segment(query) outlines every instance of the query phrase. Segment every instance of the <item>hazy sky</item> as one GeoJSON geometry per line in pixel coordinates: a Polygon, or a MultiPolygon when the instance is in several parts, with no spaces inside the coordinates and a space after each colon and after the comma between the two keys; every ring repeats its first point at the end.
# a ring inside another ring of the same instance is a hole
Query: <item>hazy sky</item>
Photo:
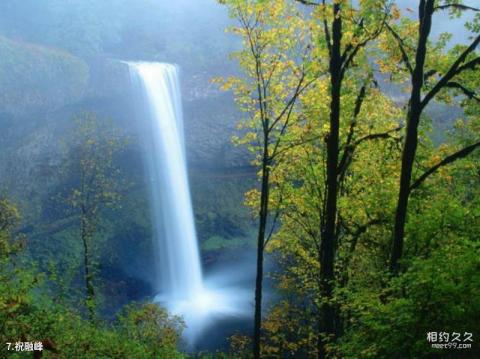
{"type": "MultiPolygon", "coordinates": [[[[470,42],[469,37],[471,34],[465,28],[463,24],[465,20],[474,18],[471,11],[467,11],[463,17],[458,19],[450,19],[447,11],[438,11],[434,17],[432,27],[432,35],[436,37],[440,34],[446,32],[452,33],[453,37],[451,43],[465,43],[470,42]]],[[[408,8],[414,11],[413,15],[417,16],[419,0],[397,0],[396,3],[403,11],[408,8]]],[[[463,4],[473,6],[480,6],[480,0],[465,0],[463,4]]],[[[407,14],[412,13],[407,11],[405,13],[407,14]]]]}

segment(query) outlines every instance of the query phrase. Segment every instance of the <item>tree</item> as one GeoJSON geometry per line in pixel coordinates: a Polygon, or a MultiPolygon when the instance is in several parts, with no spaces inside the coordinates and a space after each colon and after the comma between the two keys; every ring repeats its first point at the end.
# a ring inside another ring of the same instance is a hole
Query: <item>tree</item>
{"type": "MultiPolygon", "coordinates": [[[[280,265],[278,282],[280,289],[289,299],[290,306],[301,306],[308,315],[305,319],[316,332],[317,340],[316,352],[329,343],[325,335],[323,323],[324,289],[320,280],[322,228],[319,224],[323,222],[326,212],[325,206],[326,188],[326,146],[324,139],[329,131],[328,101],[328,79],[323,79],[307,91],[302,99],[305,122],[292,127],[289,136],[295,136],[297,142],[307,139],[316,139],[291,148],[281,148],[285,151],[281,162],[276,168],[273,183],[272,200],[280,209],[280,227],[272,239],[270,249],[278,255],[280,265]]],[[[393,179],[398,169],[399,148],[398,127],[398,111],[393,103],[375,87],[367,89],[361,111],[357,115],[355,132],[351,141],[350,158],[344,161],[345,173],[338,179],[339,187],[336,228],[333,294],[328,300],[335,311],[335,334],[340,337],[348,321],[342,314],[341,304],[335,294],[347,286],[351,277],[369,267],[366,258],[381,258],[380,266],[386,264],[382,250],[385,246],[381,235],[387,235],[388,212],[393,209],[395,184],[393,179]]],[[[344,85],[345,93],[342,97],[343,108],[340,131],[342,154],[345,149],[355,108],[356,83],[348,81],[344,85]]]]}
{"type": "MultiPolygon", "coordinates": [[[[479,254],[478,237],[479,228],[480,181],[480,150],[466,158],[439,169],[437,174],[421,185],[410,202],[410,211],[416,215],[410,217],[406,228],[409,234],[402,263],[405,270],[400,272],[388,282],[375,287],[375,279],[385,277],[384,271],[358,273],[356,277],[364,277],[362,284],[352,287],[343,305],[350,314],[350,325],[339,344],[340,357],[394,357],[400,353],[405,357],[424,358],[443,356],[456,356],[455,351],[436,350],[425,344],[425,335],[434,328],[440,328],[447,332],[476,332],[479,325],[475,319],[480,307],[478,292],[478,258],[479,254]]],[[[441,158],[472,142],[479,134],[478,112],[471,118],[458,120],[455,128],[449,131],[448,142],[437,148],[427,144],[422,130],[417,160],[427,168],[438,162],[441,158]]],[[[474,347],[461,355],[467,357],[478,357],[478,348],[474,347]]],[[[395,186],[394,196],[398,194],[395,186]]]]}
{"type": "Polygon", "coordinates": [[[24,267],[22,253],[26,246],[25,235],[18,233],[18,231],[21,220],[20,212],[10,201],[2,196],[0,196],[0,340],[7,344],[0,348],[0,354],[3,358],[8,356],[7,343],[11,342],[15,339],[26,338],[30,338],[32,329],[35,325],[39,327],[38,322],[31,323],[34,311],[33,306],[34,296],[32,292],[33,288],[41,281],[41,277],[37,275],[31,267],[35,267],[30,263],[28,268],[24,267]]]}
{"type": "Polygon", "coordinates": [[[280,146],[290,125],[296,120],[295,107],[300,96],[315,80],[316,67],[308,67],[307,59],[311,56],[312,46],[305,41],[310,32],[306,22],[300,17],[295,15],[296,10],[285,1],[220,1],[228,5],[232,16],[239,21],[239,26],[232,30],[242,37],[244,49],[235,54],[246,76],[242,78],[233,77],[226,80],[223,87],[226,91],[233,87],[237,101],[242,111],[248,114],[249,118],[243,122],[243,127],[249,131],[239,142],[247,145],[256,156],[255,163],[260,168],[260,190],[249,193],[258,211],[259,222],[257,240],[257,251],[253,353],[255,358],[260,358],[260,349],[264,260],[265,248],[274,230],[276,220],[269,221],[272,210],[270,206],[271,177],[279,151],[280,146]]]}
{"type": "MultiPolygon", "coordinates": [[[[402,157],[398,199],[396,209],[390,264],[390,271],[395,275],[399,269],[399,262],[402,258],[409,200],[413,191],[440,168],[468,155],[480,146],[478,141],[448,156],[427,170],[412,181],[419,137],[418,129],[426,108],[435,99],[443,99],[449,91],[466,96],[473,101],[479,101],[476,89],[471,89],[464,86],[463,81],[464,77],[475,71],[480,64],[480,58],[475,52],[480,42],[480,36],[476,35],[471,43],[465,46],[457,45],[445,55],[446,38],[440,38],[439,44],[432,45],[429,40],[434,16],[437,12],[450,10],[452,14],[457,14],[467,11],[480,11],[477,9],[466,6],[457,1],[419,0],[417,35],[415,40],[410,38],[413,23],[405,21],[399,24],[386,24],[390,36],[383,49],[388,49],[393,56],[388,60],[391,65],[384,68],[391,72],[398,62],[402,64],[403,71],[409,76],[410,94],[406,119],[406,131],[402,157]]],[[[467,24],[469,29],[475,33],[479,33],[478,16],[473,23],[467,24]]]]}
{"type": "Polygon", "coordinates": [[[139,304],[135,303],[131,303],[123,308],[118,318],[120,333],[131,340],[144,344],[151,352],[152,357],[158,358],[165,357],[174,357],[183,358],[176,351],[176,347],[180,341],[182,331],[186,324],[178,317],[169,315],[167,311],[154,303],[139,304]],[[171,356],[173,352],[176,356],[171,356]]]}
{"type": "Polygon", "coordinates": [[[0,357],[7,357],[11,355],[16,342],[42,342],[43,352],[36,351],[33,356],[36,358],[42,355],[66,358],[93,358],[104,357],[127,358],[131,357],[140,358],[184,358],[176,349],[184,324],[179,318],[170,316],[155,304],[131,304],[123,308],[115,322],[106,324],[101,322],[93,323],[82,318],[75,308],[66,307],[55,301],[55,296],[51,292],[50,283],[46,281],[44,273],[38,272],[34,260],[23,251],[29,239],[23,234],[18,234],[20,219],[20,213],[12,203],[0,196],[0,339],[3,344],[0,348],[0,357]]]}
{"type": "MultiPolygon", "coordinates": [[[[313,9],[310,13],[293,6],[291,16],[307,23],[311,32],[304,45],[312,48],[312,56],[305,59],[306,69],[316,68],[308,77],[318,76],[298,97],[288,124],[268,169],[267,224],[279,223],[279,229],[268,231],[268,249],[280,256],[278,281],[283,300],[276,305],[263,322],[262,338],[254,336],[254,349],[262,344],[261,353],[267,356],[304,356],[333,357],[347,353],[354,356],[349,340],[356,344],[355,330],[365,330],[358,335],[366,349],[361,355],[391,356],[392,339],[373,344],[370,335],[394,326],[398,332],[419,333],[418,317],[426,313],[415,301],[426,303],[429,290],[421,291],[426,273],[439,262],[453,279],[457,273],[472,271],[474,255],[443,258],[449,249],[471,248],[478,219],[477,201],[473,200],[478,190],[463,185],[471,172],[476,176],[474,161],[462,163],[468,170],[450,164],[473,153],[479,142],[472,121],[462,122],[468,134],[461,141],[445,144],[436,149],[428,138],[428,124],[425,120],[417,126],[417,141],[423,143],[415,157],[422,169],[409,184],[409,191],[423,187],[411,205],[417,214],[408,228],[414,244],[407,249],[413,273],[399,279],[385,276],[391,261],[392,215],[398,206],[397,178],[405,151],[410,124],[402,124],[403,109],[378,88],[377,80],[385,80],[385,75],[375,73],[379,70],[405,85],[405,74],[412,76],[415,68],[409,59],[417,48],[411,34],[415,32],[417,24],[402,15],[391,2],[307,1],[297,0],[313,9]],[[452,182],[461,178],[465,194],[454,189],[452,182]],[[375,315],[375,305],[389,314],[387,318],[375,315]],[[457,232],[467,243],[455,244],[457,232]],[[468,265],[461,268],[457,262],[468,257],[468,265]],[[312,345],[312,337],[317,341],[315,349],[312,345]],[[401,64],[405,73],[397,71],[401,64]],[[404,303],[408,306],[396,312],[404,303]],[[404,125],[407,135],[402,138],[404,125]]],[[[429,44],[427,35],[423,91],[436,92],[435,98],[450,103],[460,99],[470,117],[478,116],[478,106],[471,106],[477,99],[478,78],[472,70],[476,65],[476,56],[473,51],[456,66],[462,70],[439,89],[438,85],[455,62],[469,47],[459,45],[446,52],[447,35],[441,35],[437,43],[429,44]]],[[[255,82],[246,83],[236,79],[229,85],[234,85],[236,98],[250,105],[255,82]]],[[[456,2],[436,3],[436,10],[475,11],[456,2]]],[[[255,208],[262,203],[262,191],[249,193],[248,203],[255,208]]],[[[247,134],[242,143],[248,143],[255,152],[263,147],[251,145],[260,131],[247,134]]],[[[234,343],[241,352],[245,347],[245,342],[240,338],[234,343]]],[[[438,288],[439,292],[454,293],[458,288],[438,288]]],[[[248,54],[240,53],[240,63],[244,65],[248,54]]],[[[405,115],[410,118],[412,111],[412,98],[405,115]]],[[[455,313],[455,309],[445,304],[445,313],[455,313]]],[[[270,30],[283,26],[271,22],[270,30]]],[[[413,349],[412,355],[429,351],[413,349]]],[[[471,29],[476,32],[479,27],[472,21],[471,29]]],[[[431,281],[434,291],[439,282],[431,281]]],[[[231,2],[238,7],[246,2],[231,2]]],[[[253,3],[260,8],[265,2],[253,3]]]]}
{"type": "Polygon", "coordinates": [[[85,113],[75,119],[76,125],[71,140],[66,166],[66,174],[69,179],[69,184],[67,201],[79,222],[79,233],[83,250],[83,262],[86,297],[85,304],[91,321],[95,319],[95,274],[96,269],[93,239],[102,220],[102,210],[114,207],[118,202],[120,197],[119,188],[119,170],[115,164],[115,157],[121,149],[124,142],[108,123],[101,121],[92,113],[85,113]]]}
{"type": "MultiPolygon", "coordinates": [[[[339,232],[338,197],[340,186],[355,148],[353,141],[356,129],[356,117],[360,111],[364,100],[367,83],[357,87],[356,92],[356,110],[351,121],[350,132],[344,145],[342,155],[342,145],[340,139],[340,130],[344,106],[342,97],[349,72],[362,67],[358,63],[368,64],[366,52],[367,46],[381,34],[384,28],[384,22],[389,16],[390,7],[387,1],[363,2],[357,7],[348,1],[333,1],[329,4],[325,0],[318,2],[297,0],[301,3],[314,7],[313,13],[323,28],[323,32],[318,39],[327,50],[329,86],[329,130],[325,137],[326,146],[324,215],[318,225],[321,229],[319,254],[320,272],[320,281],[324,300],[322,312],[322,331],[325,336],[324,340],[334,339],[336,335],[336,315],[332,300],[335,279],[335,265],[336,249],[339,232]]],[[[320,340],[319,345],[319,357],[326,357],[324,344],[320,340]]],[[[388,136],[388,133],[371,135],[375,138],[388,136]]],[[[370,76],[364,81],[372,81],[374,77],[370,76]]],[[[372,72],[367,70],[367,74],[372,72]]]]}

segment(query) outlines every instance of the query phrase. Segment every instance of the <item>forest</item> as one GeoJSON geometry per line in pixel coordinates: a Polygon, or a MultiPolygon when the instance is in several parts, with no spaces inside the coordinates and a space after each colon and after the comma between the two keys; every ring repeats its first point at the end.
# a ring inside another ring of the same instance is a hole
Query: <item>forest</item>
{"type": "Polygon", "coordinates": [[[0,358],[318,358],[322,359],[357,358],[480,358],[480,295],[480,2],[474,0],[71,0],[1,0],[0,5],[0,358]]]}

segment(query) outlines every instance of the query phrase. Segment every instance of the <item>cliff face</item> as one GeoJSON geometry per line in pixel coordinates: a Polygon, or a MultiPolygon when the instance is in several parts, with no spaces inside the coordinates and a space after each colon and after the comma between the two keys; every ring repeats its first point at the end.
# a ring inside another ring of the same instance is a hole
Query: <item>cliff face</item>
{"type": "Polygon", "coordinates": [[[32,191],[47,185],[42,179],[50,180],[59,160],[59,142],[56,137],[64,126],[64,121],[56,121],[61,117],[54,114],[65,113],[67,109],[82,101],[87,91],[89,80],[89,68],[85,61],[64,51],[15,40],[0,36],[0,144],[1,148],[0,161],[0,190],[9,192],[19,199],[26,198],[32,199],[32,191]]]}
{"type": "MultiPolygon", "coordinates": [[[[83,111],[97,112],[100,118],[109,118],[135,140],[136,134],[135,114],[128,67],[119,60],[99,56],[83,60],[61,50],[18,42],[0,36],[0,51],[3,57],[0,61],[0,139],[0,191],[6,191],[17,197],[28,198],[42,186],[49,186],[62,160],[62,140],[72,125],[74,116],[83,111]]],[[[235,108],[231,95],[222,93],[212,84],[208,72],[196,73],[189,68],[182,71],[182,89],[184,104],[185,130],[188,161],[192,168],[214,169],[244,166],[249,164],[249,155],[233,146],[230,139],[235,132],[239,115],[235,108]]]]}
{"type": "Polygon", "coordinates": [[[17,116],[48,111],[54,111],[70,104],[78,102],[84,95],[87,87],[89,76],[88,66],[84,61],[66,52],[60,50],[13,40],[0,36],[0,85],[2,93],[0,97],[0,112],[17,116]]]}

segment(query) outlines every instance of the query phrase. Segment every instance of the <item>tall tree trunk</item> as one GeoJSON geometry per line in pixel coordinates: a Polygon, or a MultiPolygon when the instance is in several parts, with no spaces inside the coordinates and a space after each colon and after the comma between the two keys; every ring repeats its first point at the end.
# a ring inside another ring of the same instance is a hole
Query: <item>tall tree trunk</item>
{"type": "Polygon", "coordinates": [[[91,260],[90,246],[91,240],[91,234],[88,228],[88,220],[86,219],[84,214],[82,214],[81,225],[81,235],[84,251],[84,274],[86,293],[86,297],[85,304],[88,312],[89,320],[93,322],[95,318],[95,307],[94,309],[95,292],[93,282],[93,272],[91,260]]]}
{"type": "Polygon", "coordinates": [[[255,359],[259,359],[261,355],[261,337],[262,303],[263,280],[264,260],[264,251],[266,230],[268,215],[269,187],[269,178],[270,172],[268,152],[268,137],[265,136],[262,163],[262,171],[261,194],[259,218],[259,227],[257,241],[257,268],[255,290],[255,302],[254,325],[254,334],[253,353],[255,359]]]}
{"type": "MultiPolygon", "coordinates": [[[[330,62],[331,92],[330,117],[330,129],[327,144],[327,187],[325,225],[322,238],[320,252],[320,277],[323,289],[322,293],[324,302],[322,312],[323,318],[323,332],[330,337],[335,336],[335,309],[330,301],[333,295],[334,265],[336,234],[337,205],[338,185],[337,179],[339,150],[340,104],[342,73],[341,43],[342,37],[342,21],[340,13],[340,4],[334,4],[334,18],[332,26],[332,44],[330,62]]],[[[325,358],[326,354],[323,342],[318,353],[320,358],[325,358]]]]}
{"type": "Polygon", "coordinates": [[[427,42],[431,29],[432,21],[432,17],[434,10],[434,0],[423,0],[420,2],[419,13],[420,17],[418,46],[417,46],[415,67],[412,76],[412,89],[407,118],[406,138],[402,155],[402,165],[401,170],[399,194],[396,211],[393,239],[390,264],[390,271],[395,275],[399,269],[399,262],[403,253],[404,238],[410,192],[411,181],[414,162],[416,154],[418,142],[418,127],[423,110],[422,105],[422,89],[424,82],[424,73],[425,61],[427,50],[427,42]]]}

